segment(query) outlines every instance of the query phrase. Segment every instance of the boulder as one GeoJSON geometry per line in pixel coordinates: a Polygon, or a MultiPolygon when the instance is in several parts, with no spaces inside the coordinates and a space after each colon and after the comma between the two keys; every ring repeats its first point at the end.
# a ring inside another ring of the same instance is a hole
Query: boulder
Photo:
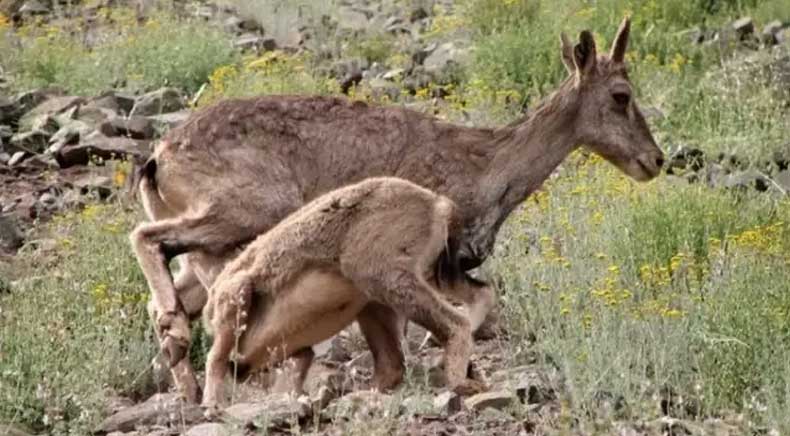
{"type": "Polygon", "coordinates": [[[457,47],[455,43],[451,42],[447,42],[440,45],[427,56],[423,61],[423,65],[428,72],[435,74],[441,74],[447,69],[464,63],[468,58],[468,50],[457,47]]]}
{"type": "Polygon", "coordinates": [[[723,181],[723,187],[730,189],[754,189],[760,192],[767,191],[772,185],[771,180],[766,176],[760,172],[752,169],[752,170],[739,171],[728,175],[723,181]]]}
{"type": "Polygon", "coordinates": [[[185,107],[181,93],[176,88],[163,88],[144,94],[136,99],[132,112],[133,115],[147,116],[178,111],[185,107]]]}
{"type": "Polygon", "coordinates": [[[143,403],[123,409],[117,413],[105,419],[95,431],[99,434],[106,434],[112,432],[130,432],[141,426],[162,425],[172,425],[177,426],[194,424],[204,420],[203,411],[200,406],[187,404],[181,400],[179,394],[173,393],[166,394],[156,394],[143,403]]]}
{"type": "Polygon", "coordinates": [[[107,136],[125,136],[134,139],[153,139],[155,132],[153,121],[145,117],[134,115],[129,117],[115,117],[106,121],[99,126],[98,131],[107,136]]]}
{"type": "Polygon", "coordinates": [[[337,12],[337,17],[339,28],[354,31],[365,31],[369,26],[369,18],[368,14],[361,10],[349,7],[340,7],[337,12]]]}
{"type": "Polygon", "coordinates": [[[433,405],[436,410],[448,415],[452,415],[462,410],[464,402],[462,397],[451,391],[446,391],[441,393],[434,398],[433,405]]]}
{"type": "Polygon", "coordinates": [[[61,168],[66,168],[77,165],[88,165],[92,156],[96,156],[106,160],[111,159],[136,159],[143,160],[150,154],[150,150],[148,141],[139,140],[123,137],[109,137],[96,133],[82,139],[79,143],[71,145],[65,145],[56,153],[55,157],[61,168]]]}

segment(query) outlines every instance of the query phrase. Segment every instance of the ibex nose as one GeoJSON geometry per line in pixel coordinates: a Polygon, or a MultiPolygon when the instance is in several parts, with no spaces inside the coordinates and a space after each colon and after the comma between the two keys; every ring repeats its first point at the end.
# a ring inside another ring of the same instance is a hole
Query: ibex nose
{"type": "Polygon", "coordinates": [[[662,155],[660,155],[656,157],[655,161],[656,165],[658,168],[662,168],[665,162],[664,156],[662,155]]]}

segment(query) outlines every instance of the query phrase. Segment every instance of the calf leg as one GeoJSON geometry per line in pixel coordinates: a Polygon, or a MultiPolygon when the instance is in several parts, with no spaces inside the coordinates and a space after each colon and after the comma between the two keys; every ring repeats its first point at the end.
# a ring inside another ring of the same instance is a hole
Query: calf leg
{"type": "Polygon", "coordinates": [[[243,284],[237,293],[226,293],[215,302],[214,312],[210,321],[214,329],[214,339],[206,361],[206,379],[204,396],[202,405],[210,409],[215,409],[218,405],[223,394],[223,381],[229,367],[230,355],[237,343],[236,338],[244,330],[240,327],[246,324],[246,318],[252,298],[253,287],[249,284],[243,284]]]}
{"type": "Polygon", "coordinates": [[[383,303],[406,315],[408,319],[413,321],[430,331],[445,347],[445,371],[449,387],[460,394],[467,395],[485,390],[485,386],[478,381],[467,378],[467,371],[473,343],[471,325],[469,319],[456,309],[422,278],[408,272],[396,271],[384,278],[383,286],[369,287],[365,289],[384,289],[382,293],[370,296],[375,300],[383,303]]]}
{"type": "Polygon", "coordinates": [[[393,388],[402,382],[405,370],[403,354],[401,344],[401,340],[406,320],[390,307],[377,303],[368,303],[357,317],[357,321],[371,351],[374,362],[374,368],[373,385],[382,391],[388,390],[393,388]]]}

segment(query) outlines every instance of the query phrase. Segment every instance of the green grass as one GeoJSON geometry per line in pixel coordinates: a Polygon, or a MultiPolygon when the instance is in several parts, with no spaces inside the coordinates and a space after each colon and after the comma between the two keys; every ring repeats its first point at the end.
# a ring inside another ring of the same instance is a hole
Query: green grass
{"type": "Polygon", "coordinates": [[[35,429],[55,433],[87,434],[104,414],[103,409],[108,394],[114,393],[137,397],[152,393],[150,363],[155,351],[145,307],[148,296],[147,287],[129,247],[128,233],[139,214],[118,204],[103,206],[90,206],[80,213],[72,213],[56,219],[42,235],[52,240],[40,252],[28,249],[14,263],[11,291],[0,296],[0,422],[23,422],[35,429]]]}
{"type": "MultiPolygon", "coordinates": [[[[666,387],[701,404],[698,420],[727,410],[744,412],[754,422],[788,431],[790,423],[782,412],[788,407],[790,380],[787,363],[790,358],[790,298],[786,292],[790,274],[790,202],[785,198],[738,194],[696,185],[674,185],[662,179],[644,186],[627,180],[610,166],[593,160],[577,170],[566,170],[510,221],[500,238],[499,252],[488,264],[489,272],[501,281],[504,307],[515,341],[514,348],[525,341],[534,341],[533,348],[564,371],[572,413],[584,423],[585,417],[605,418],[595,399],[603,392],[623,397],[629,408],[620,412],[630,419],[647,419],[660,416],[657,398],[666,387]]],[[[680,410],[674,414],[682,416],[688,412],[680,410]]]]}
{"type": "Polygon", "coordinates": [[[235,61],[239,56],[232,47],[230,37],[219,30],[198,22],[185,21],[162,11],[139,26],[135,21],[130,9],[111,9],[104,14],[116,23],[105,31],[100,43],[94,47],[87,46],[79,36],[73,36],[64,28],[34,23],[21,28],[14,36],[0,36],[0,48],[5,52],[0,64],[13,75],[12,86],[18,90],[54,85],[63,87],[68,92],[81,95],[95,95],[108,89],[119,87],[143,91],[169,85],[193,93],[207,80],[210,74],[217,66],[235,61]]]}

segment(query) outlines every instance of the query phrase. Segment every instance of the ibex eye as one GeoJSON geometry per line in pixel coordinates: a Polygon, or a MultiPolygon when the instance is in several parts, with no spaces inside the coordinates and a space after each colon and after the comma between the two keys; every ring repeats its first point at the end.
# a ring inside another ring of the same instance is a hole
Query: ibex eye
{"type": "Polygon", "coordinates": [[[628,104],[630,100],[630,95],[627,93],[622,92],[618,92],[612,94],[614,100],[620,105],[624,106],[628,104]]]}

